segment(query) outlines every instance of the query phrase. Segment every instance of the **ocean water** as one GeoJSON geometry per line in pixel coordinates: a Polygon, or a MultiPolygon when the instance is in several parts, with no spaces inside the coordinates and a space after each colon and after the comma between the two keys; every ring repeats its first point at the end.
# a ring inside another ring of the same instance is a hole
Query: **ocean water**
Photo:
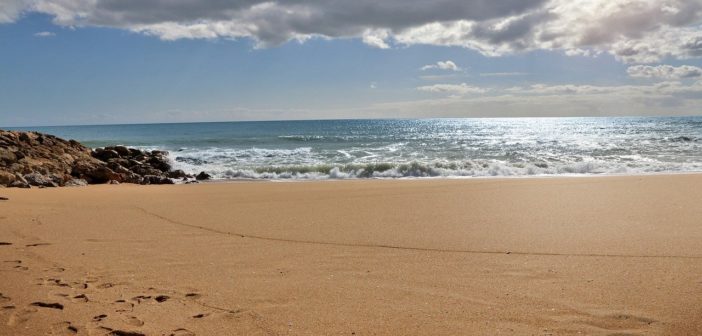
{"type": "Polygon", "coordinates": [[[220,179],[337,179],[360,178],[450,177],[523,176],[668,173],[702,171],[702,117],[659,117],[653,118],[521,118],[497,119],[354,120],[239,122],[124,125],[37,127],[31,129],[77,140],[92,148],[118,144],[142,148],[168,150],[175,167],[191,173],[205,171],[220,179]]]}

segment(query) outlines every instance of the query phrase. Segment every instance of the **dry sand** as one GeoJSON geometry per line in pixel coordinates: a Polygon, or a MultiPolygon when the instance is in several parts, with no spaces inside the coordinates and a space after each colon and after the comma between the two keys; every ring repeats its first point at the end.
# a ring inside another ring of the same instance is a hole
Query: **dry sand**
{"type": "Polygon", "coordinates": [[[702,335],[702,174],[586,178],[354,181],[289,183],[229,183],[168,186],[109,185],[39,190],[0,189],[0,220],[0,253],[0,335],[85,334],[139,335],[379,335],[702,335]]]}

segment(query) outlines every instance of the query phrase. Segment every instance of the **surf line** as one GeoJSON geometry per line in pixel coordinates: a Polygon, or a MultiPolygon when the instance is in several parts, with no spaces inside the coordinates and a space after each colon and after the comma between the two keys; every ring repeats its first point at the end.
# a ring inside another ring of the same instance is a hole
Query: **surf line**
{"type": "Polygon", "coordinates": [[[491,254],[514,255],[539,256],[583,257],[625,258],[657,258],[680,259],[702,259],[702,256],[659,255],[638,255],[616,254],[580,253],[562,253],[540,252],[510,251],[472,250],[450,249],[444,249],[378,244],[348,243],[307,240],[301,240],[282,238],[260,236],[219,230],[202,226],[181,222],[147,210],[136,205],[135,208],[148,215],[170,223],[176,225],[210,232],[218,234],[267,241],[330,246],[391,249],[411,251],[428,252],[456,253],[475,254],[491,254]]]}

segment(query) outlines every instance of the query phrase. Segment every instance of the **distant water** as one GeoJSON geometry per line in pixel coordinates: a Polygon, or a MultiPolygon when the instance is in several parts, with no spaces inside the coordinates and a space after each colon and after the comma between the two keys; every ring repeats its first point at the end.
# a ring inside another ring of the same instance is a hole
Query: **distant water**
{"type": "Polygon", "coordinates": [[[489,119],[358,120],[239,122],[168,124],[48,127],[37,127],[32,129],[79,141],[92,147],[120,144],[142,148],[168,150],[175,167],[191,173],[205,171],[221,179],[311,179],[439,177],[526,176],[600,174],[630,174],[702,171],[702,117],[671,117],[667,118],[545,118],[489,119]]]}

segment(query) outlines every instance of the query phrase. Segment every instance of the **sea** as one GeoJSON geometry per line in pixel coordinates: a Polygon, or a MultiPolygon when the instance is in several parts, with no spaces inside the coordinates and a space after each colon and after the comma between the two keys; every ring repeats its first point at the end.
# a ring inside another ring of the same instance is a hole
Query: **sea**
{"type": "Polygon", "coordinates": [[[123,145],[152,150],[167,150],[175,169],[181,169],[189,173],[207,172],[219,180],[294,180],[355,179],[511,177],[542,176],[570,176],[702,172],[702,116],[692,117],[541,118],[350,120],[326,120],[142,124],[82,126],[25,127],[20,129],[40,131],[75,140],[93,148],[114,145],[123,145]]]}

